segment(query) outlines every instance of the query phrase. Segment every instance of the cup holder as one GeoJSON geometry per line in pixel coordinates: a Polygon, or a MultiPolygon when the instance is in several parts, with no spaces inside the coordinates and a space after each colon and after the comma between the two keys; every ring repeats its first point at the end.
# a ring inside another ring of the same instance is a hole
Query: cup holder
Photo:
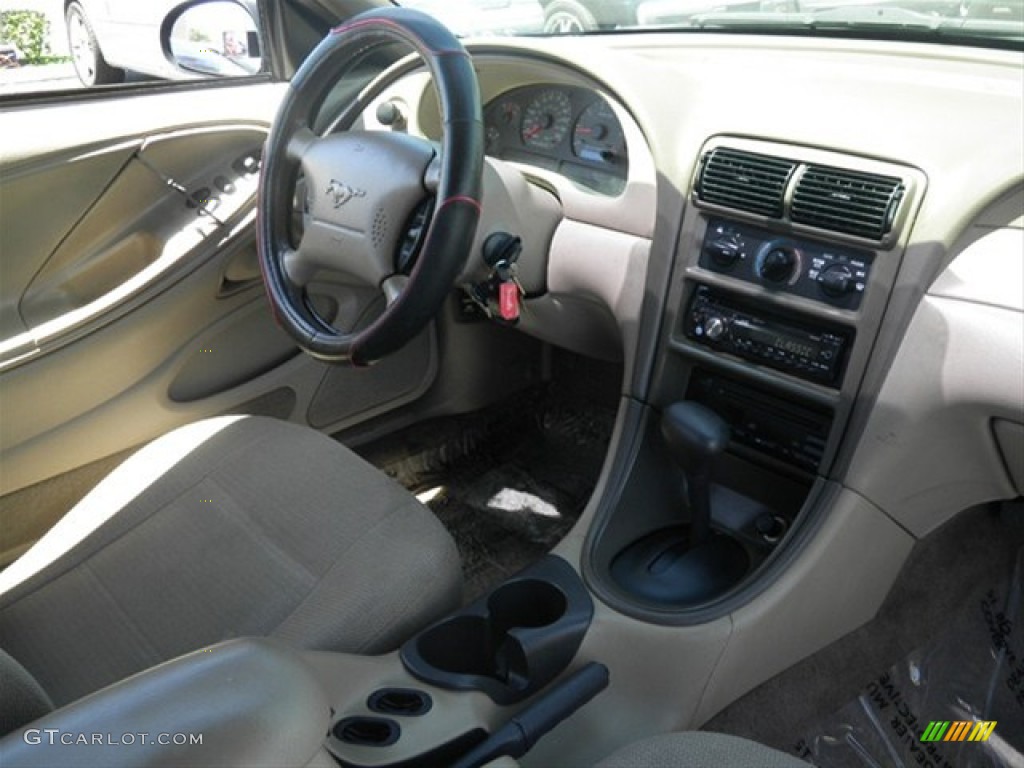
{"type": "Polygon", "coordinates": [[[335,738],[344,743],[357,746],[382,748],[393,745],[399,738],[401,734],[401,729],[395,721],[387,718],[358,716],[345,718],[334,725],[332,733],[335,738]]]}
{"type": "Polygon", "coordinates": [[[438,670],[455,675],[490,675],[493,669],[493,654],[491,626],[487,618],[478,616],[458,616],[425,632],[418,641],[418,649],[425,663],[438,670]]]}
{"type": "Polygon", "coordinates": [[[370,711],[388,715],[408,717],[420,717],[427,714],[432,708],[433,704],[432,698],[426,692],[414,689],[404,688],[385,688],[372,692],[367,701],[367,707],[370,711]]]}
{"type": "Polygon", "coordinates": [[[447,688],[482,690],[499,704],[510,704],[525,698],[548,683],[565,669],[577,651],[593,615],[593,605],[588,593],[573,569],[562,559],[550,556],[458,613],[429,628],[406,644],[402,650],[402,659],[409,671],[422,680],[447,688]]]}
{"type": "Polygon", "coordinates": [[[497,588],[487,599],[492,624],[505,630],[514,627],[529,627],[533,628],[547,626],[557,622],[565,613],[568,606],[566,596],[560,589],[550,582],[533,579],[526,579],[507,583],[497,588]]]}

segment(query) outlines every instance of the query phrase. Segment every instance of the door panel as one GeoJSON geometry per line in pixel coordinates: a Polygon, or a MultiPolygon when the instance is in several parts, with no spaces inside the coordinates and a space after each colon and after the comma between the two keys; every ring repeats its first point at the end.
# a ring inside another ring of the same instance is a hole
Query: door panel
{"type": "MultiPolygon", "coordinates": [[[[35,536],[58,515],[69,494],[56,491],[91,464],[120,453],[189,421],[225,412],[254,410],[288,418],[332,432],[416,399],[432,385],[437,368],[437,347],[433,328],[392,359],[364,371],[334,369],[305,356],[271,321],[257,268],[254,217],[259,150],[282,88],[263,84],[238,85],[154,94],[106,95],[79,102],[50,103],[0,112],[0,133],[6,141],[0,164],[0,339],[17,339],[19,353],[0,360],[0,528],[14,519],[25,536],[35,536]],[[27,513],[23,499],[34,500],[27,513]]],[[[313,301],[342,328],[372,319],[380,293],[318,281],[313,301]]],[[[29,543],[5,536],[0,548],[12,553],[29,543]]]]}
{"type": "MultiPolygon", "coordinates": [[[[161,209],[166,207],[166,191],[160,178],[133,156],[84,214],[62,238],[61,244],[54,250],[25,291],[18,305],[24,324],[36,332],[36,340],[39,344],[38,328],[71,311],[81,309],[116,289],[159,259],[167,238],[160,231],[161,209]]],[[[34,220],[12,222],[15,228],[38,227],[40,223],[34,220]]]]}
{"type": "Polygon", "coordinates": [[[239,386],[276,368],[301,354],[290,338],[278,328],[262,302],[254,301],[233,313],[217,324],[203,330],[200,340],[187,351],[184,361],[168,387],[168,398],[177,403],[190,403],[208,398],[239,386]]]}
{"type": "MultiPolygon", "coordinates": [[[[88,209],[72,226],[24,293],[19,306],[24,325],[33,330],[36,344],[45,346],[65,332],[91,320],[180,265],[183,260],[197,258],[207,240],[225,237],[224,228],[236,222],[242,212],[253,210],[258,174],[258,154],[267,134],[260,128],[224,127],[213,129],[191,130],[145,139],[106,187],[93,187],[101,191],[88,209]],[[75,310],[74,323],[55,321],[75,310]]],[[[10,196],[23,198],[34,174],[28,171],[12,182],[10,196]]],[[[13,230],[38,227],[34,216],[23,221],[14,219],[9,226],[13,230]]],[[[52,179],[61,185],[86,183],[85,179],[52,179]]],[[[93,153],[122,155],[121,148],[93,153]]]]}
{"type": "Polygon", "coordinates": [[[41,266],[95,201],[97,190],[106,188],[130,162],[141,141],[111,147],[101,153],[88,152],[56,153],[41,161],[31,171],[6,171],[0,179],[0,252],[3,256],[0,260],[0,343],[28,330],[19,313],[19,301],[41,266]]]}

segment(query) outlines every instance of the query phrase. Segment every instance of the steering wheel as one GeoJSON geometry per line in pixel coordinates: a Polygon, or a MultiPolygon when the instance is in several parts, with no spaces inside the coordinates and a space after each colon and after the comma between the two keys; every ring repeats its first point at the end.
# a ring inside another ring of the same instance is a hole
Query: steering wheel
{"type": "Polygon", "coordinates": [[[366,365],[402,347],[435,316],[466,262],[479,220],[484,141],[479,89],[469,55],[450,31],[429,15],[402,7],[365,12],[331,31],[305,61],[292,80],[267,141],[258,196],[259,258],[265,287],[276,320],[304,351],[321,360],[366,365]],[[431,142],[403,134],[383,131],[353,131],[317,137],[311,126],[329,91],[352,65],[374,49],[399,42],[415,50],[428,69],[439,97],[443,129],[440,155],[431,142]],[[381,290],[388,302],[382,314],[366,327],[350,332],[339,331],[316,313],[305,288],[323,270],[342,273],[381,290]],[[289,237],[298,174],[305,177],[306,199],[302,201],[303,235],[296,246],[289,237]]]}

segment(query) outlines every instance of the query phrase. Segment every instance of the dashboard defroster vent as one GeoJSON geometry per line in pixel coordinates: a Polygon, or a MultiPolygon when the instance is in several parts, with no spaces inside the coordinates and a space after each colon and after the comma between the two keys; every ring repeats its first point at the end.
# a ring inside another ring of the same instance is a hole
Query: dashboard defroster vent
{"type": "Polygon", "coordinates": [[[697,188],[698,197],[702,201],[772,217],[781,217],[784,209],[784,195],[788,182],[798,165],[794,161],[723,147],[719,147],[705,154],[702,159],[697,188]]]}
{"type": "Polygon", "coordinates": [[[793,222],[828,230],[880,240],[891,231],[898,207],[907,189],[900,178],[864,173],[810,164],[796,182],[791,208],[791,218],[793,222]]]}

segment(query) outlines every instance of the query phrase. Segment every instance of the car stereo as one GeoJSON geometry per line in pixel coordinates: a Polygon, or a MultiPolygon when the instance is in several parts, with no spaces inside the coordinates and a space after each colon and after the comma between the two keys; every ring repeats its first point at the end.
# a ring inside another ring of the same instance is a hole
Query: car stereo
{"type": "Polygon", "coordinates": [[[706,286],[699,286],[695,292],[684,320],[684,332],[687,337],[701,344],[805,379],[837,386],[840,381],[852,331],[835,328],[827,330],[806,325],[788,318],[784,319],[745,307],[738,299],[721,297],[706,286]]]}

